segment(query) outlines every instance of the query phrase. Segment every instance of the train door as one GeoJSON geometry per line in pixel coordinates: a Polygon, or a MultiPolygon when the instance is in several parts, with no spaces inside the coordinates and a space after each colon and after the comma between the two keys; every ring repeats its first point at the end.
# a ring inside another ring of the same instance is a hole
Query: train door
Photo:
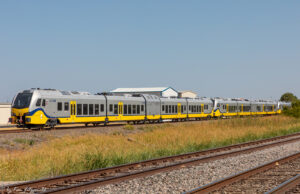
{"type": "Polygon", "coordinates": [[[204,104],[201,104],[201,113],[204,114],[204,104]]]}
{"type": "Polygon", "coordinates": [[[181,110],[182,106],[181,108],[181,103],[178,103],[177,107],[178,106],[177,108],[178,116],[181,116],[181,110]]]}
{"type": "Polygon", "coordinates": [[[123,112],[123,102],[119,102],[118,105],[118,115],[120,120],[122,120],[123,112]]]}
{"type": "Polygon", "coordinates": [[[75,122],[76,114],[76,101],[71,101],[70,104],[70,117],[72,122],[75,122]]]}

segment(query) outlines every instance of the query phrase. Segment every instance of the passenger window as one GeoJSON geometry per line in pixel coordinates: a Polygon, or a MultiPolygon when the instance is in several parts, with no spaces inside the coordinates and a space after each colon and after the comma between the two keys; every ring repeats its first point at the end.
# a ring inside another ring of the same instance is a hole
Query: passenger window
{"type": "Polygon", "coordinates": [[[70,103],[66,102],[64,104],[64,110],[67,111],[69,110],[69,104],[70,103]]]}
{"type": "Polygon", "coordinates": [[[109,107],[109,112],[113,112],[113,104],[110,104],[109,107]]]}
{"type": "Polygon", "coordinates": [[[124,114],[127,114],[127,105],[125,103],[124,108],[124,114]]]}
{"type": "Polygon", "coordinates": [[[141,105],[141,112],[144,112],[144,105],[141,105]]]}
{"type": "Polygon", "coordinates": [[[95,115],[99,115],[99,104],[95,104],[95,115]]]}
{"type": "Polygon", "coordinates": [[[133,114],[136,114],[136,105],[133,105],[133,114]]]}
{"type": "Polygon", "coordinates": [[[178,113],[178,108],[175,104],[175,113],[178,113]]]}
{"type": "Polygon", "coordinates": [[[41,106],[41,99],[39,98],[36,103],[36,106],[41,106]]]}
{"type": "Polygon", "coordinates": [[[57,110],[60,111],[62,111],[62,102],[58,102],[57,106],[57,110]]]}
{"type": "Polygon", "coordinates": [[[101,104],[101,112],[104,112],[104,104],[101,104]]]}
{"type": "Polygon", "coordinates": [[[77,115],[82,115],[82,104],[77,104],[77,115]]]}
{"type": "Polygon", "coordinates": [[[83,104],[83,115],[88,115],[88,105],[87,104],[83,104]]]}
{"type": "Polygon", "coordinates": [[[43,107],[47,106],[46,105],[46,101],[47,100],[43,99],[42,104],[43,107]]]}
{"type": "Polygon", "coordinates": [[[118,114],[118,104],[114,104],[114,114],[118,114]]]}
{"type": "Polygon", "coordinates": [[[128,105],[128,114],[132,114],[131,107],[131,105],[128,105]]]}
{"type": "Polygon", "coordinates": [[[94,113],[94,105],[93,104],[89,104],[89,115],[93,115],[94,113]]]}
{"type": "Polygon", "coordinates": [[[168,107],[169,106],[165,105],[165,112],[168,113],[168,107]]]}
{"type": "Polygon", "coordinates": [[[164,111],[164,105],[162,105],[162,111],[164,111]]]}
{"type": "Polygon", "coordinates": [[[137,114],[140,114],[140,105],[137,105],[137,114]]]}

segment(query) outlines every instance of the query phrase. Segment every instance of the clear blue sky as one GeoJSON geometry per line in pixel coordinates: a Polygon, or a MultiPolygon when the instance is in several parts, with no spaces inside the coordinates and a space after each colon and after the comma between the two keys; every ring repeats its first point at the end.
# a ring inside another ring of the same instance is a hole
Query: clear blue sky
{"type": "Polygon", "coordinates": [[[171,86],[179,90],[194,90],[201,96],[207,96],[269,98],[278,99],[283,92],[290,91],[300,97],[300,1],[292,0],[288,1],[274,0],[240,1],[236,0],[218,1],[191,1],[161,0],[145,1],[73,1],[62,0],[36,1],[12,1],[0,1],[0,101],[10,101],[17,91],[34,87],[95,92],[106,91],[119,87],[136,87],[171,86]]]}

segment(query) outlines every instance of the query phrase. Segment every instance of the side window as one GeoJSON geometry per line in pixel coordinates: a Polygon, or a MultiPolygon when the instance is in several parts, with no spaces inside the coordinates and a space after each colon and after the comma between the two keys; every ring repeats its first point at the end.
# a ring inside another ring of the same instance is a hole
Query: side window
{"type": "Polygon", "coordinates": [[[136,114],[136,105],[133,105],[133,114],[136,114]]]}
{"type": "Polygon", "coordinates": [[[175,113],[178,113],[178,108],[175,104],[175,113]]]}
{"type": "Polygon", "coordinates": [[[144,105],[141,105],[141,112],[144,112],[144,105]]]}
{"type": "Polygon", "coordinates": [[[110,104],[109,107],[109,112],[113,112],[113,104],[110,104]]]}
{"type": "Polygon", "coordinates": [[[162,105],[162,111],[164,111],[164,105],[162,105]]]}
{"type": "Polygon", "coordinates": [[[95,104],[95,115],[99,115],[99,104],[95,104]]]}
{"type": "Polygon", "coordinates": [[[104,112],[104,104],[101,104],[101,112],[104,112]]]}
{"type": "Polygon", "coordinates": [[[128,105],[128,114],[132,114],[132,110],[131,107],[132,109],[131,105],[128,105]]]}
{"type": "Polygon", "coordinates": [[[114,104],[114,114],[118,114],[118,104],[114,104]]]}
{"type": "Polygon", "coordinates": [[[169,113],[168,109],[168,105],[165,105],[165,112],[168,113],[169,113]]]}
{"type": "Polygon", "coordinates": [[[82,104],[77,104],[77,115],[82,115],[82,104]]]}
{"type": "Polygon", "coordinates": [[[66,102],[64,104],[64,110],[67,111],[69,110],[69,104],[70,103],[66,102]]]}
{"type": "Polygon", "coordinates": [[[87,104],[83,104],[83,115],[88,115],[88,105],[87,104]]]}
{"type": "Polygon", "coordinates": [[[137,114],[140,114],[140,105],[137,105],[137,114]]]}
{"type": "Polygon", "coordinates": [[[36,106],[41,106],[41,99],[39,98],[36,103],[36,106]]]}
{"type": "Polygon", "coordinates": [[[89,104],[89,115],[93,115],[94,113],[94,107],[93,109],[94,105],[93,104],[89,104]]]}
{"type": "Polygon", "coordinates": [[[46,101],[47,100],[43,99],[42,104],[43,107],[47,106],[46,105],[46,101]]]}
{"type": "Polygon", "coordinates": [[[60,111],[62,111],[62,102],[58,102],[57,106],[57,110],[60,111]]]}
{"type": "Polygon", "coordinates": [[[124,107],[124,114],[128,114],[127,111],[127,104],[125,104],[124,107]]]}

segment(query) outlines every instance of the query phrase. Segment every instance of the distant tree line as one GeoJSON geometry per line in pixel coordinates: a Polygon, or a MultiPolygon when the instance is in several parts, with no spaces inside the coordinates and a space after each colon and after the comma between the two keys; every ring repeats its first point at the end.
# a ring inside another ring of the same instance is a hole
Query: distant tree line
{"type": "Polygon", "coordinates": [[[286,93],[285,93],[281,96],[280,101],[289,102],[293,103],[291,104],[293,105],[289,108],[284,108],[283,113],[286,115],[296,117],[296,118],[300,118],[300,100],[292,93],[288,92],[286,93]]]}

